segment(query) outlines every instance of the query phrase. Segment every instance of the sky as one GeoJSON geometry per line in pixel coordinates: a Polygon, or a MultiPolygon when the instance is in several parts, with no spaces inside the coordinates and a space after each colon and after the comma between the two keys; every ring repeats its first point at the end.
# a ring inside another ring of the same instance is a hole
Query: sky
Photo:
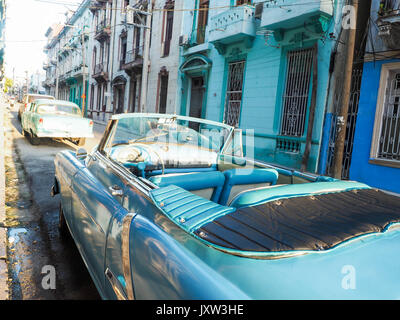
{"type": "Polygon", "coordinates": [[[28,71],[29,75],[37,72],[44,73],[43,64],[46,60],[46,55],[43,51],[47,41],[45,34],[49,27],[55,23],[65,23],[65,13],[69,10],[75,10],[82,0],[6,0],[7,10],[6,12],[7,16],[5,34],[6,47],[5,50],[5,73],[6,77],[13,78],[13,70],[15,67],[15,78],[16,82],[22,82],[26,75],[25,71],[28,71]]]}

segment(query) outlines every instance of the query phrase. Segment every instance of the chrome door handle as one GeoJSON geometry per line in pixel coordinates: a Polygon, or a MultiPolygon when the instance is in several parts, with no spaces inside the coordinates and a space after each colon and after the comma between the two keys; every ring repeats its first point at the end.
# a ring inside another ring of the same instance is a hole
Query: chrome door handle
{"type": "Polygon", "coordinates": [[[109,187],[109,189],[111,193],[112,196],[123,196],[123,192],[122,188],[118,187],[120,186],[114,185],[116,186],[109,187]]]}

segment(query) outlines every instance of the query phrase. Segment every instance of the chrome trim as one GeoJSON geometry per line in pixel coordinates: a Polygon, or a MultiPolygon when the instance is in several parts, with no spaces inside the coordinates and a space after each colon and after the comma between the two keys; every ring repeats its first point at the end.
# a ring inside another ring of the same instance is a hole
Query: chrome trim
{"type": "Polygon", "coordinates": [[[124,194],[122,189],[118,186],[111,186],[113,187],[109,187],[109,191],[110,191],[112,196],[117,196],[122,197],[123,195],[124,194]]]}
{"type": "Polygon", "coordinates": [[[158,186],[150,181],[151,180],[148,180],[142,177],[139,177],[139,181],[140,179],[141,181],[149,186],[154,189],[158,189],[160,187],[158,186]]]}
{"type": "Polygon", "coordinates": [[[126,294],[125,294],[122,286],[120,282],[115,276],[112,271],[108,268],[106,268],[105,273],[107,279],[108,279],[113,290],[116,295],[118,300],[127,300],[126,294]]]}
{"type": "Polygon", "coordinates": [[[231,141],[232,139],[233,141],[234,130],[232,126],[231,129],[227,138],[222,148],[219,153],[221,155],[226,155],[225,152],[225,151],[227,147],[231,141]]]}
{"type": "Polygon", "coordinates": [[[149,198],[150,194],[151,188],[148,186],[143,184],[143,182],[133,175],[130,171],[119,165],[114,163],[109,159],[100,153],[101,152],[96,151],[96,154],[100,161],[101,160],[102,160],[104,164],[110,167],[115,170],[118,174],[130,184],[134,187],[136,188],[149,198]]]}
{"type": "Polygon", "coordinates": [[[122,228],[122,258],[123,270],[126,286],[127,298],[130,300],[134,300],[134,293],[133,289],[131,272],[130,253],[130,244],[129,246],[130,238],[130,229],[131,223],[136,214],[132,213],[128,213],[123,219],[122,228]]]}

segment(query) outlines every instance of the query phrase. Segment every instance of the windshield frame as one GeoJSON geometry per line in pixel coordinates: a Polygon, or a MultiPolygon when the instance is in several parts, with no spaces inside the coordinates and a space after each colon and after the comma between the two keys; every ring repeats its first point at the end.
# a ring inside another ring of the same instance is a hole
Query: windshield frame
{"type": "Polygon", "coordinates": [[[105,149],[113,138],[115,134],[118,127],[118,122],[123,119],[130,118],[148,118],[155,119],[153,118],[174,119],[183,121],[196,122],[202,124],[215,126],[220,127],[227,130],[227,135],[224,143],[221,147],[219,151],[213,151],[219,154],[223,152],[231,139],[234,131],[234,127],[223,123],[210,120],[196,118],[185,116],[176,115],[168,114],[146,113],[132,113],[130,114],[118,114],[111,117],[109,121],[108,126],[102,139],[99,145],[97,150],[103,155],[112,160],[109,156],[105,149]]]}

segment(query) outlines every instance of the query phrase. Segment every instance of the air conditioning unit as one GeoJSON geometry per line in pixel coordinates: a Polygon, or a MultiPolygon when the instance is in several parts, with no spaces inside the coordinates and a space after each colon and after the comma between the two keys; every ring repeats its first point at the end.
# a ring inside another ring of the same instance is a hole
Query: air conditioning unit
{"type": "Polygon", "coordinates": [[[190,44],[190,40],[188,36],[189,35],[181,35],[179,38],[179,46],[183,46],[184,47],[189,45],[190,44]]]}
{"type": "Polygon", "coordinates": [[[255,10],[254,17],[258,19],[261,19],[263,11],[264,3],[265,2],[261,2],[256,4],[255,5],[255,10]]]}

